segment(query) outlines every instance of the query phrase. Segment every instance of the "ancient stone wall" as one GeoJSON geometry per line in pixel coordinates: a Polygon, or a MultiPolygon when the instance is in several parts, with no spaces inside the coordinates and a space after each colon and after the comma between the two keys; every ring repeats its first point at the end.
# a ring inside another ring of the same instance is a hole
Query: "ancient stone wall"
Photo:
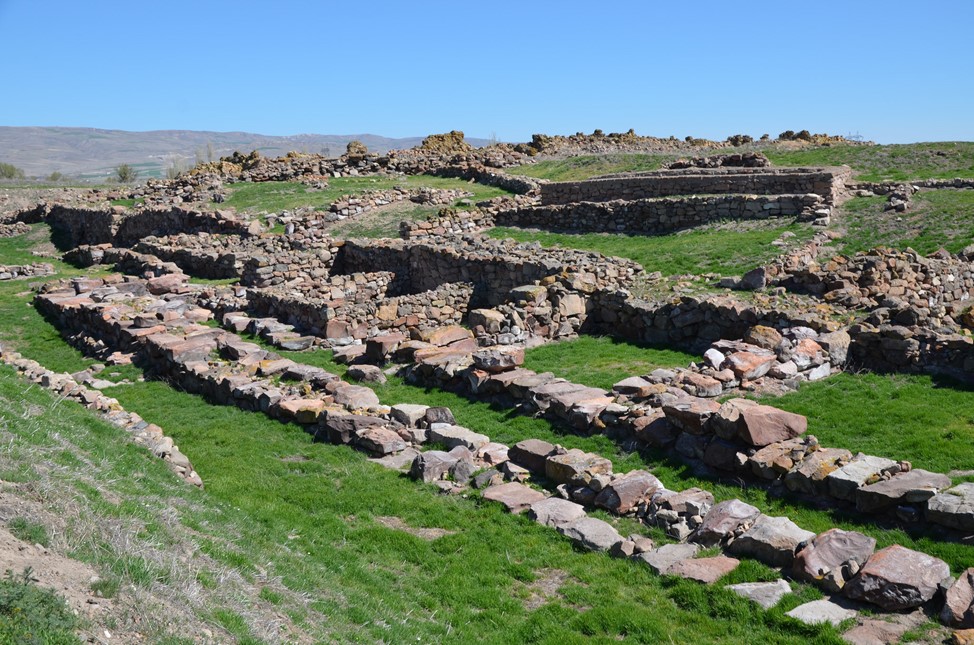
{"type": "Polygon", "coordinates": [[[758,220],[779,217],[797,217],[807,220],[815,219],[814,211],[822,204],[822,198],[815,194],[762,196],[742,195],[601,201],[551,205],[515,209],[498,213],[494,219],[494,225],[569,231],[627,233],[657,235],[694,227],[721,220],[758,220]]]}
{"type": "Polygon", "coordinates": [[[99,244],[108,243],[118,246],[131,245],[148,236],[163,235],[173,232],[191,233],[195,232],[224,233],[244,235],[254,231],[252,221],[239,217],[232,211],[206,212],[175,207],[167,208],[147,208],[133,212],[121,207],[107,208],[81,208],[54,204],[46,209],[45,218],[62,242],[71,247],[87,244],[99,244]]]}
{"type": "Polygon", "coordinates": [[[370,241],[348,240],[341,249],[336,268],[340,274],[379,270],[395,272],[408,281],[410,293],[434,289],[444,284],[461,282],[474,284],[473,306],[494,305],[504,302],[514,287],[533,284],[548,277],[565,273],[574,275],[580,289],[589,291],[612,285],[627,284],[641,268],[634,262],[618,258],[607,258],[599,254],[572,250],[549,250],[540,255],[538,246],[494,240],[477,236],[461,239],[438,239],[429,241],[377,240],[370,241]]]}
{"type": "Polygon", "coordinates": [[[607,176],[584,181],[547,183],[540,186],[542,205],[554,205],[585,201],[595,202],[622,199],[631,200],[683,195],[742,194],[774,194],[789,195],[813,193],[821,196],[827,204],[833,204],[840,200],[845,182],[852,174],[848,167],[831,168],[811,168],[757,169],[735,168],[688,169],[607,176]]]}
{"type": "MultiPolygon", "coordinates": [[[[364,340],[384,331],[407,332],[411,329],[425,329],[458,323],[465,318],[473,289],[469,284],[443,284],[436,289],[420,293],[385,297],[378,295],[363,297],[367,292],[360,292],[348,300],[318,298],[277,289],[248,290],[249,310],[259,315],[269,316],[291,325],[301,331],[332,340],[348,341],[354,339],[364,340]]],[[[351,280],[364,274],[346,277],[351,280]]]]}

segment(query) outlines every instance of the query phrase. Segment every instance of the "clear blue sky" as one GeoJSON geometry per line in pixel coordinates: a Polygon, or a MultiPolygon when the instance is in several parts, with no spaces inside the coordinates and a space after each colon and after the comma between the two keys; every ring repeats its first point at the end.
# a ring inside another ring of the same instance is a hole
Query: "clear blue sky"
{"type": "Polygon", "coordinates": [[[131,130],[180,129],[253,132],[280,135],[304,133],[372,133],[398,137],[461,129],[471,136],[523,142],[536,132],[556,134],[634,129],[641,134],[722,138],[736,133],[776,135],[786,129],[843,134],[851,132],[879,142],[974,139],[974,0],[882,1],[834,0],[574,2],[491,1],[335,2],[186,0],[51,0],[0,0],[0,125],[59,125],[131,130]]]}

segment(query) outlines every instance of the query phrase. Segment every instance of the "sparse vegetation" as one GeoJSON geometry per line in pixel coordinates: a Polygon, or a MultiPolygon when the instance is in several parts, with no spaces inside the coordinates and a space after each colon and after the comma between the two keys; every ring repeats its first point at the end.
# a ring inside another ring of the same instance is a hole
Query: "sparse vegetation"
{"type": "Polygon", "coordinates": [[[658,170],[667,162],[677,159],[678,155],[622,154],[605,154],[607,155],[580,156],[557,160],[547,160],[508,169],[508,173],[522,175],[555,181],[564,181],[581,180],[600,175],[622,172],[632,172],[658,170]]]}
{"type": "Polygon", "coordinates": [[[9,163],[0,163],[0,179],[9,180],[17,180],[24,179],[25,175],[23,170],[9,163]]]}
{"type": "Polygon", "coordinates": [[[49,538],[46,529],[43,525],[23,517],[17,517],[10,520],[8,527],[12,535],[23,541],[33,544],[38,544],[45,546],[49,546],[49,538]]]}

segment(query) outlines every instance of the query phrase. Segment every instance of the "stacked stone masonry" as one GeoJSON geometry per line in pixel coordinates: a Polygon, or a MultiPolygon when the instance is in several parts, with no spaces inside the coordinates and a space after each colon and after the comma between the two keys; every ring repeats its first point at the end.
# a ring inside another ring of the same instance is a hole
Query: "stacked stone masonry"
{"type": "Polygon", "coordinates": [[[812,193],[820,196],[827,205],[837,204],[843,198],[845,182],[852,174],[848,167],[831,168],[792,168],[770,169],[728,168],[668,170],[608,176],[584,181],[547,183],[541,186],[541,202],[546,206],[584,202],[595,202],[617,200],[637,200],[682,195],[748,194],[771,195],[802,195],[812,193]]]}

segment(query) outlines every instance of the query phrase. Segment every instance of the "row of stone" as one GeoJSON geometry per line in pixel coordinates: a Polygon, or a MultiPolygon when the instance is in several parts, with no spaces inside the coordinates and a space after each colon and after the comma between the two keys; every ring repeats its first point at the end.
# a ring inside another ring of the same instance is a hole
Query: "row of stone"
{"type": "Polygon", "coordinates": [[[408,200],[423,205],[452,204],[461,199],[472,197],[473,193],[459,189],[409,188],[399,187],[385,190],[373,190],[353,195],[343,195],[330,205],[329,211],[343,217],[348,217],[364,213],[380,207],[408,200]]]}
{"type": "MultiPolygon", "coordinates": [[[[0,361],[17,369],[28,380],[66,399],[75,401],[90,410],[96,411],[103,419],[127,432],[135,443],[148,449],[154,456],[163,460],[171,471],[188,483],[203,488],[203,482],[189,460],[159,426],[147,422],[135,413],[125,411],[116,399],[107,396],[94,387],[87,387],[76,380],[74,376],[49,370],[33,360],[22,357],[19,353],[0,347],[0,361]]],[[[94,382],[100,387],[111,384],[94,382]]]]}
{"type": "MultiPolygon", "coordinates": [[[[854,504],[861,512],[890,514],[907,523],[925,520],[950,528],[974,527],[974,486],[960,485],[951,489],[949,477],[914,468],[907,462],[850,453],[846,450],[821,447],[814,437],[801,437],[807,429],[806,418],[743,399],[735,399],[723,404],[689,394],[687,389],[643,378],[622,380],[612,392],[568,382],[549,373],[540,374],[521,368],[523,350],[445,348],[413,356],[412,377],[426,384],[448,389],[462,389],[476,396],[516,405],[524,411],[545,414],[585,432],[603,432],[636,439],[663,449],[672,449],[682,456],[720,472],[767,481],[778,481],[795,493],[836,503],[854,504]]],[[[402,359],[395,336],[387,340],[383,336],[368,341],[395,358],[402,359]]],[[[379,351],[366,355],[374,360],[379,351]]]]}
{"type": "MultiPolygon", "coordinates": [[[[716,503],[711,493],[695,488],[679,492],[669,490],[650,472],[638,470],[616,475],[609,459],[529,438],[511,447],[490,442],[489,438],[457,427],[434,426],[428,436],[446,449],[421,452],[412,459],[409,470],[416,479],[437,484],[442,490],[455,491],[471,485],[483,489],[482,498],[503,504],[512,513],[526,512],[531,519],[556,529],[582,547],[644,562],[657,574],[675,575],[711,584],[734,569],[739,561],[727,556],[695,557],[701,548],[718,546],[733,556],[752,557],[795,578],[821,585],[825,590],[894,611],[918,607],[945,593],[942,620],[953,627],[974,627],[974,568],[965,572],[956,582],[951,579],[948,565],[937,558],[896,545],[875,552],[876,540],[858,532],[832,529],[818,535],[799,527],[786,517],[768,517],[754,507],[735,499],[716,503]],[[623,537],[611,524],[588,515],[585,508],[597,507],[618,515],[633,515],[646,523],[668,529],[677,523],[692,527],[677,543],[656,547],[651,539],[637,535],[623,537]],[[557,491],[553,496],[524,484],[534,477],[557,491]]],[[[790,589],[789,585],[772,583],[766,586],[735,586],[731,590],[771,607],[790,589]]],[[[404,422],[425,418],[425,410],[419,406],[397,406],[404,422]]],[[[789,614],[806,621],[812,608],[801,606],[789,614]]],[[[836,624],[856,614],[847,610],[827,617],[836,624]]],[[[383,465],[396,466],[405,463],[404,459],[386,459],[383,465]]]]}

